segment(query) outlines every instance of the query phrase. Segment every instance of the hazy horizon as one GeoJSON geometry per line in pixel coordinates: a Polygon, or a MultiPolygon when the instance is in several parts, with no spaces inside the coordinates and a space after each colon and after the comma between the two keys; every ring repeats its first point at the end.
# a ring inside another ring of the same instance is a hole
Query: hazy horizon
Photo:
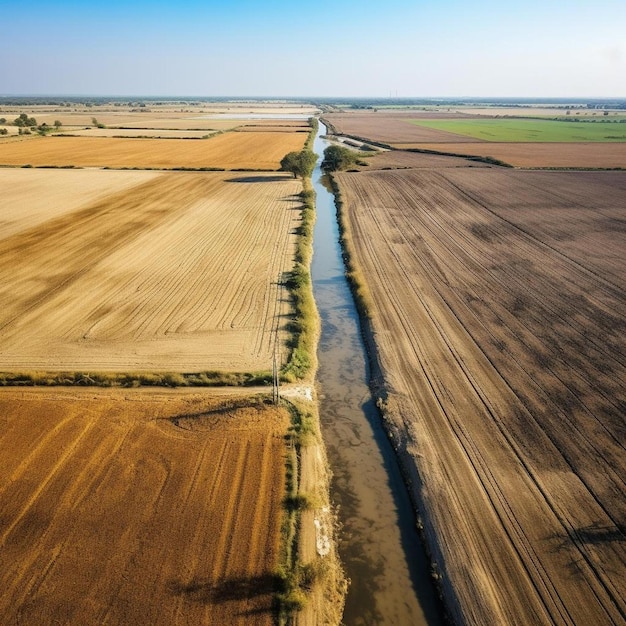
{"type": "Polygon", "coordinates": [[[626,98],[626,2],[610,0],[598,5],[587,0],[564,2],[530,0],[513,5],[480,0],[470,5],[454,0],[437,2],[393,0],[365,8],[354,0],[321,1],[312,6],[272,0],[260,4],[247,0],[229,3],[184,0],[177,4],[140,0],[129,6],[117,0],[90,5],[35,0],[25,9],[15,4],[5,7],[0,55],[13,61],[0,66],[0,94],[7,96],[100,96],[189,97],[278,98],[509,98],[626,98]]]}

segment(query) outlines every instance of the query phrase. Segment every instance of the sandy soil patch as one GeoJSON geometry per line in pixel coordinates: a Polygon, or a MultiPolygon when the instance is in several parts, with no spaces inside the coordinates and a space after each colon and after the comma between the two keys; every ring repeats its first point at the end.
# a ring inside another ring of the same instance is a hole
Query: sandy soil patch
{"type": "MultiPolygon", "coordinates": [[[[0,314],[0,370],[66,370],[99,371],[158,370],[193,371],[212,370],[245,371],[270,370],[277,328],[279,341],[283,346],[289,336],[285,327],[292,309],[282,280],[293,261],[301,184],[286,174],[169,173],[132,179],[136,173],[88,172],[94,200],[81,204],[71,185],[83,172],[20,170],[22,186],[12,188],[13,223],[0,240],[0,297],[4,305],[0,314]],[[42,174],[56,175],[68,183],[68,204],[60,191],[55,192],[46,221],[42,197],[49,198],[42,174]],[[102,188],[109,183],[122,189],[102,197],[102,188]],[[14,207],[33,207],[21,212],[14,207]],[[34,189],[26,182],[35,181],[34,189]]],[[[2,169],[0,174],[15,182],[18,172],[2,169]]],[[[288,349],[282,349],[281,358],[288,358],[288,349]]]]}
{"type": "Polygon", "coordinates": [[[227,133],[210,139],[194,141],[171,139],[140,139],[89,137],[39,137],[23,142],[9,142],[0,144],[0,165],[67,166],[120,168],[125,167],[147,168],[216,167],[227,169],[257,169],[277,170],[280,166],[280,161],[289,151],[302,149],[307,136],[303,133],[264,133],[227,133]]]}
{"type": "Polygon", "coordinates": [[[622,143],[495,143],[491,142],[475,143],[458,143],[448,146],[435,143],[410,143],[406,140],[393,144],[400,149],[407,149],[412,148],[443,151],[471,155],[493,157],[517,167],[533,168],[538,167],[583,168],[626,168],[626,142],[622,143]]]}
{"type": "Polygon", "coordinates": [[[481,169],[337,174],[357,260],[370,290],[375,345],[382,375],[380,393],[386,396],[386,419],[417,500],[423,504],[422,518],[452,616],[459,623],[494,624],[621,624],[626,610],[626,540],[623,522],[626,514],[624,399],[626,395],[626,286],[623,261],[626,177],[620,173],[542,173],[481,169]]]}
{"type": "Polygon", "coordinates": [[[289,423],[288,411],[251,400],[213,398],[207,394],[135,394],[131,392],[5,390],[0,390],[1,421],[0,442],[3,470],[0,479],[0,580],[3,590],[0,613],[3,623],[224,624],[237,622],[244,614],[245,624],[273,624],[271,593],[275,590],[274,570],[278,562],[284,479],[285,433],[289,423]]]}

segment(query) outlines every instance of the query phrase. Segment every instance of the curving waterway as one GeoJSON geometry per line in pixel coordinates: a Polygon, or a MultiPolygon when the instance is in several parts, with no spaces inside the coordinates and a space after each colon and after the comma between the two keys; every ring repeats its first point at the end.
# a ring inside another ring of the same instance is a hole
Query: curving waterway
{"type": "Polygon", "coordinates": [[[392,448],[382,427],[380,418],[369,391],[367,361],[354,302],[345,277],[333,194],[326,188],[319,165],[323,151],[328,144],[321,136],[326,131],[322,124],[315,140],[314,151],[321,156],[313,176],[317,214],[314,236],[314,253],[311,267],[314,295],[321,318],[321,336],[318,352],[319,365],[318,376],[321,426],[332,472],[331,499],[338,508],[341,530],[339,534],[339,553],[350,583],[343,620],[346,625],[429,625],[444,624],[430,574],[430,568],[415,526],[415,516],[392,448]]]}

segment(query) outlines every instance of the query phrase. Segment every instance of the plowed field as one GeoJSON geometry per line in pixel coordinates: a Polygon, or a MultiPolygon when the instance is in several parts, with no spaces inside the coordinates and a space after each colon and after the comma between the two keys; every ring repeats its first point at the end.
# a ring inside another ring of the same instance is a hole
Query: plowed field
{"type": "Polygon", "coordinates": [[[9,223],[0,227],[0,370],[158,370],[191,371],[210,370],[249,371],[270,369],[277,328],[281,345],[288,338],[285,329],[291,306],[281,278],[291,269],[299,216],[297,195],[302,185],[288,175],[203,173],[152,173],[1,170],[0,185],[10,192],[0,200],[0,209],[7,202],[9,223]],[[87,191],[82,197],[74,183],[87,191]],[[51,174],[56,184],[47,187],[51,174]]]}
{"type": "Polygon", "coordinates": [[[400,149],[408,149],[412,148],[441,151],[465,155],[490,156],[517,167],[533,168],[538,167],[581,168],[621,168],[626,169],[626,142],[620,143],[500,143],[490,142],[458,143],[449,146],[445,146],[439,143],[410,143],[404,141],[393,144],[400,149]]]}
{"type": "Polygon", "coordinates": [[[626,617],[626,358],[626,269],[624,265],[626,206],[626,176],[622,173],[545,173],[482,169],[442,169],[337,174],[357,262],[371,291],[373,336],[387,398],[387,419],[422,512],[426,534],[441,571],[443,588],[453,616],[460,624],[624,624],[626,617]]]}
{"type": "MultiPolygon", "coordinates": [[[[331,122],[338,133],[357,136],[388,144],[416,142],[445,143],[466,142],[468,139],[450,132],[416,126],[411,120],[420,117],[417,112],[405,113],[392,113],[379,112],[375,113],[327,114],[323,117],[331,122]]],[[[427,118],[465,117],[462,115],[449,115],[430,113],[427,118]]]]}
{"type": "Polygon", "coordinates": [[[230,132],[205,140],[190,141],[183,139],[155,139],[88,137],[36,137],[29,141],[0,143],[0,165],[64,166],[99,167],[171,168],[188,167],[196,168],[213,167],[228,169],[261,169],[275,170],[280,167],[280,160],[290,151],[301,150],[307,137],[306,133],[294,132],[258,132],[235,133],[230,132]]]}
{"type": "Polygon", "coordinates": [[[0,390],[0,520],[0,621],[4,624],[233,624],[272,625],[271,595],[275,586],[273,571],[277,564],[284,481],[284,434],[289,422],[287,411],[251,401],[221,400],[198,394],[66,392],[4,390],[0,390]]]}
{"type": "MultiPolygon", "coordinates": [[[[490,156],[517,167],[534,168],[626,168],[626,140],[604,143],[566,142],[541,143],[533,142],[505,143],[475,139],[443,130],[416,125],[410,120],[445,120],[449,122],[455,120],[476,121],[475,116],[452,112],[385,112],[379,111],[330,114],[323,116],[334,125],[337,133],[357,136],[390,145],[398,149],[419,149],[485,157],[490,156]]],[[[621,138],[625,132],[619,124],[610,124],[606,134],[621,138]]],[[[568,124],[568,128],[578,125],[568,124]]]]}

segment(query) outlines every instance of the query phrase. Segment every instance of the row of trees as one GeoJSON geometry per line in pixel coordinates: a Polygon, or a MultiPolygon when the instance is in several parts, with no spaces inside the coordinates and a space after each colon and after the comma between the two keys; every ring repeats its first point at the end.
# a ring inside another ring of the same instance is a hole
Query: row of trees
{"type": "MultiPolygon", "coordinates": [[[[25,113],[21,113],[12,123],[13,125],[19,128],[19,134],[29,134],[35,130],[41,134],[45,134],[49,132],[53,129],[57,131],[61,128],[62,124],[60,120],[55,120],[53,126],[50,126],[44,122],[39,125],[34,117],[30,117],[25,113]]],[[[0,130],[0,135],[4,135],[8,134],[8,130],[4,128],[0,130]]],[[[7,124],[6,118],[0,118],[0,124],[7,124]]]]}
{"type": "MultiPolygon", "coordinates": [[[[324,158],[321,164],[321,168],[327,172],[345,170],[355,165],[359,164],[359,156],[355,151],[339,145],[331,145],[324,150],[324,158]]],[[[299,152],[289,152],[280,162],[281,170],[293,173],[294,177],[306,178],[310,177],[315,166],[317,155],[309,149],[305,149],[299,152]]]]}

